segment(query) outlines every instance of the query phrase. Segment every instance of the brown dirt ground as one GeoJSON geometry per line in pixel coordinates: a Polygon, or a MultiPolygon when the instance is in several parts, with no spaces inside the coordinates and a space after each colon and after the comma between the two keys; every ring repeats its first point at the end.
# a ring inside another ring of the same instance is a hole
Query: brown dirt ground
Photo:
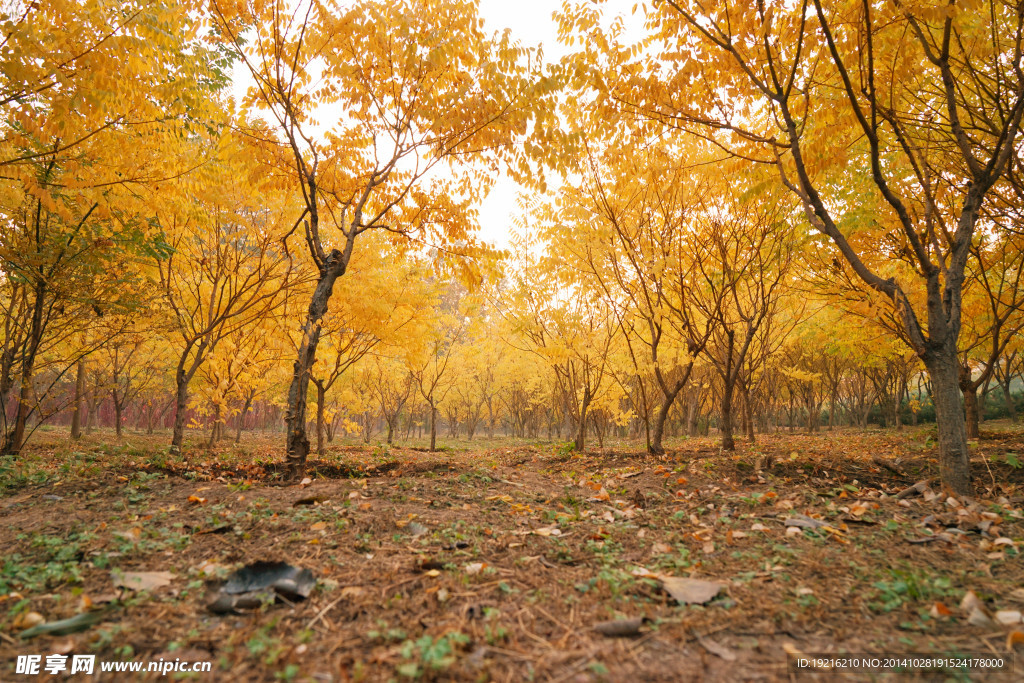
{"type": "MultiPolygon", "coordinates": [[[[129,435],[124,444],[104,443],[102,435],[69,447],[59,431],[43,433],[19,465],[0,473],[0,680],[39,680],[14,674],[16,654],[87,653],[109,660],[196,659],[213,661],[214,671],[198,680],[251,681],[449,680],[488,681],[1023,680],[1024,659],[1014,672],[794,673],[791,653],[972,654],[1013,659],[1006,642],[1014,627],[969,623],[959,604],[970,589],[990,612],[1024,609],[1022,470],[1006,462],[1024,450],[1024,433],[997,425],[974,449],[977,499],[954,502],[934,491],[897,500],[895,493],[935,473],[934,450],[926,429],[766,436],[722,455],[711,438],[680,441],[663,457],[653,457],[628,444],[580,455],[560,454],[554,446],[492,441],[477,449],[430,454],[411,449],[337,446],[310,467],[310,485],[281,484],[272,462],[280,447],[269,436],[215,452],[197,449],[175,459],[167,455],[161,438],[129,435]],[[308,600],[224,617],[205,610],[206,581],[250,562],[270,559],[312,569],[319,583],[308,600]],[[20,640],[25,612],[35,611],[51,622],[114,600],[105,621],[80,633],[20,640]],[[707,605],[678,605],[655,579],[635,576],[637,567],[664,574],[717,580],[726,587],[707,605]],[[172,571],[171,585],[140,594],[115,590],[110,571],[172,571]],[[631,617],[648,619],[638,635],[615,639],[593,631],[598,622],[631,617]],[[826,521],[830,528],[787,531],[786,519],[799,514],[826,521]]],[[[81,680],[124,680],[109,672],[81,680]]]]}

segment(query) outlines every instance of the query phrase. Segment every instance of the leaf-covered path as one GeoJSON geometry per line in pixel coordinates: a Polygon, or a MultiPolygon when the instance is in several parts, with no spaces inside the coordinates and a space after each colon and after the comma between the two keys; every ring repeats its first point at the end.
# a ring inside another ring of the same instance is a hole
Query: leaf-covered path
{"type": "MultiPolygon", "coordinates": [[[[55,443],[36,448],[19,468],[5,470],[0,501],[0,679],[13,681],[16,654],[86,653],[110,660],[194,659],[214,662],[208,680],[790,680],[793,658],[813,654],[967,654],[1011,660],[1014,641],[1024,641],[1024,583],[1021,472],[1015,455],[1024,444],[1020,433],[993,434],[975,447],[978,497],[973,501],[952,499],[931,486],[908,487],[935,475],[928,434],[910,430],[769,436],[732,454],[720,454],[709,439],[673,443],[668,456],[656,459],[625,447],[580,455],[561,453],[549,445],[487,443],[486,449],[431,454],[407,449],[335,448],[302,485],[282,486],[260,453],[276,453],[270,440],[250,450],[192,451],[175,460],[142,437],[127,437],[130,445],[81,444],[77,453],[55,443]],[[281,560],[312,571],[318,582],[308,600],[219,615],[207,610],[207,583],[258,560],[281,560]],[[104,610],[101,621],[78,633],[21,638],[28,626],[104,610]],[[707,595],[686,594],[687,577],[720,584],[707,595]],[[125,571],[155,579],[149,590],[126,589],[125,571]]],[[[974,680],[1013,680],[1014,674],[973,671],[974,680]]],[[[832,671],[819,674],[832,681],[847,675],[832,671]]]]}

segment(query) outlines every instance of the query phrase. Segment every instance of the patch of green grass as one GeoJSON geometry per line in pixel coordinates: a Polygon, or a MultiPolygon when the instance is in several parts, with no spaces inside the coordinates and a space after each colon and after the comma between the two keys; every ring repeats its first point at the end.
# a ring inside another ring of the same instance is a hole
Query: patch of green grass
{"type": "Polygon", "coordinates": [[[455,662],[455,653],[458,648],[469,643],[470,637],[458,631],[452,631],[436,638],[425,635],[416,640],[407,640],[402,643],[400,650],[401,656],[404,661],[396,667],[397,673],[406,678],[419,680],[446,670],[455,662]]]}
{"type": "Polygon", "coordinates": [[[947,597],[953,593],[951,580],[944,576],[936,576],[931,572],[921,569],[896,570],[890,569],[888,579],[875,582],[872,586],[875,591],[873,598],[868,604],[869,608],[876,612],[887,613],[900,608],[905,604],[947,597]]]}

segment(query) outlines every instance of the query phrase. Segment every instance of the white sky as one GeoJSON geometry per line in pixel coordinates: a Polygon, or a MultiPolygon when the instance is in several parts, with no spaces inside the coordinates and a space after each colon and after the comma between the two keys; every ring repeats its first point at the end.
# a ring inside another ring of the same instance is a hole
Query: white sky
{"type": "MultiPolygon", "coordinates": [[[[545,61],[551,63],[561,58],[568,50],[557,41],[557,27],[551,15],[562,3],[549,0],[479,0],[479,12],[485,23],[485,30],[497,32],[509,29],[513,38],[526,47],[543,46],[545,61]]],[[[518,213],[517,196],[522,187],[502,174],[489,194],[479,207],[480,238],[499,248],[506,248],[510,243],[510,231],[513,225],[513,219],[518,213]]],[[[240,99],[251,81],[247,69],[241,64],[235,64],[234,93],[236,98],[240,99]]]]}
{"type": "MultiPolygon", "coordinates": [[[[510,30],[514,39],[528,47],[542,45],[545,61],[552,62],[558,60],[565,52],[565,48],[557,41],[557,28],[551,14],[561,4],[547,0],[479,0],[479,11],[487,29],[494,31],[510,30]]],[[[500,248],[509,247],[509,236],[513,218],[518,212],[516,199],[521,187],[513,181],[503,176],[480,206],[480,238],[500,248]]]]}

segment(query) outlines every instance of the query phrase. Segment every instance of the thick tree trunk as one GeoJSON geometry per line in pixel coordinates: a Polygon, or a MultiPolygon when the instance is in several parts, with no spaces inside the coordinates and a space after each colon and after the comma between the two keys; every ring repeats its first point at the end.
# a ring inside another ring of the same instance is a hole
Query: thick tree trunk
{"type": "Polygon", "coordinates": [[[19,454],[24,444],[26,428],[30,409],[31,391],[30,379],[23,378],[17,408],[14,427],[6,435],[0,453],[7,455],[15,455],[19,454]]]}
{"type": "Polygon", "coordinates": [[[946,343],[926,354],[923,360],[931,378],[932,398],[935,406],[938,436],[940,477],[944,485],[957,495],[970,495],[972,491],[964,414],[960,399],[961,393],[958,380],[959,365],[955,340],[946,343]]]}
{"type": "Polygon", "coordinates": [[[311,370],[316,358],[316,353],[321,332],[321,320],[327,312],[329,299],[336,281],[345,271],[341,253],[334,249],[331,254],[313,293],[302,332],[302,339],[293,368],[293,374],[288,394],[286,453],[286,466],[291,478],[299,478],[303,475],[310,446],[306,433],[307,397],[311,370]]]}
{"type": "Polygon", "coordinates": [[[27,423],[30,413],[31,389],[34,376],[34,365],[44,330],[44,301],[46,293],[46,282],[40,279],[34,287],[35,299],[31,326],[24,357],[22,361],[21,385],[14,427],[5,435],[4,442],[0,447],[0,453],[11,455],[19,454],[24,444],[27,423]]]}
{"type": "Polygon", "coordinates": [[[735,443],[733,433],[733,407],[732,403],[733,393],[733,388],[727,381],[723,388],[723,392],[721,408],[721,422],[720,426],[721,440],[721,449],[725,451],[735,451],[735,443]]]}
{"type": "Polygon", "coordinates": [[[74,404],[72,410],[71,433],[71,438],[77,440],[81,438],[81,411],[83,396],[85,392],[85,363],[84,359],[80,359],[76,366],[76,378],[74,404]]]}
{"type": "MultiPolygon", "coordinates": [[[[678,383],[673,390],[664,396],[664,399],[656,414],[652,432],[649,438],[649,453],[659,455],[664,453],[663,438],[665,426],[667,419],[675,400],[683,386],[682,383],[678,383]]],[[[645,428],[647,423],[645,420],[645,428]]]]}
{"type": "Polygon", "coordinates": [[[176,380],[175,413],[172,431],[171,452],[180,453],[183,443],[188,395],[188,380],[183,370],[179,370],[176,380]]]}
{"type": "Polygon", "coordinates": [[[323,383],[314,378],[313,381],[316,388],[317,411],[316,420],[317,448],[317,453],[320,457],[324,455],[325,443],[325,389],[323,383]]]}
{"type": "Polygon", "coordinates": [[[973,386],[969,386],[961,389],[964,399],[966,435],[968,439],[978,439],[980,434],[979,406],[977,390],[973,386]]]}

